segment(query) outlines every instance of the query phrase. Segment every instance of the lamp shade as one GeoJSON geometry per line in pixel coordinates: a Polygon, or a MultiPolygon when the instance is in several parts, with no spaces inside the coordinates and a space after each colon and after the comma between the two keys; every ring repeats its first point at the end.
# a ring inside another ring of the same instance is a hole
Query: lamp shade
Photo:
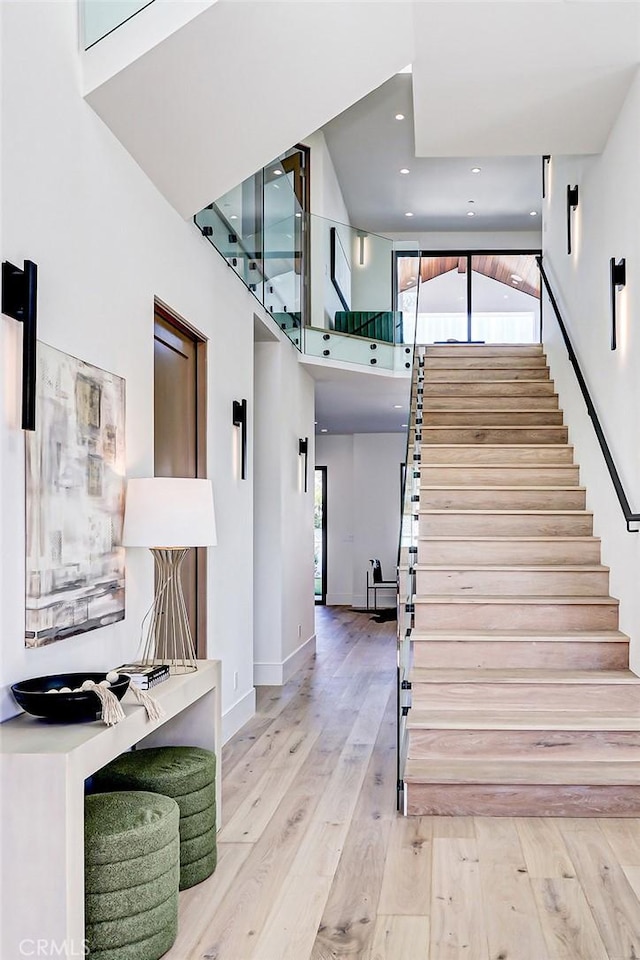
{"type": "Polygon", "coordinates": [[[135,547],[164,548],[210,546],[217,544],[213,496],[211,481],[206,479],[178,478],[145,478],[128,480],[127,487],[123,539],[123,546],[135,547]]]}

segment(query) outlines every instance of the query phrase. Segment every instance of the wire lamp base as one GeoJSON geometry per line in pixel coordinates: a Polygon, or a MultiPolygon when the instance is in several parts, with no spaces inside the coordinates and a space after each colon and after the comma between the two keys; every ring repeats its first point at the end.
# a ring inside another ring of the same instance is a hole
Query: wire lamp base
{"type": "Polygon", "coordinates": [[[184,674],[197,670],[197,661],[195,648],[189,624],[186,605],[182,588],[181,567],[189,548],[151,548],[156,570],[156,581],[155,596],[146,640],[141,661],[148,665],[159,663],[168,664],[171,674],[184,674]]]}

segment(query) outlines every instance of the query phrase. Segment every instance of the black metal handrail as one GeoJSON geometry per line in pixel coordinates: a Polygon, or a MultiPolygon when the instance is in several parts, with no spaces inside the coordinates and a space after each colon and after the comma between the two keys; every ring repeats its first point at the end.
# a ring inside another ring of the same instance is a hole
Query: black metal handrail
{"type": "Polygon", "coordinates": [[[631,507],[605,436],[593,402],[556,299],[552,289],[542,261],[542,256],[537,256],[536,259],[545,288],[552,306],[577,380],[587,408],[597,438],[625,519],[628,532],[639,532],[640,526],[640,513],[633,513],[631,507]],[[637,528],[632,528],[631,524],[639,524],[637,528]]]}

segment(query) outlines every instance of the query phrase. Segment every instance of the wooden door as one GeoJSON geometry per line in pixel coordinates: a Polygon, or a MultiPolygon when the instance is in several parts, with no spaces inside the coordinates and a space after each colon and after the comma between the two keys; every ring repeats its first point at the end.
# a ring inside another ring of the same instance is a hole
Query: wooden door
{"type": "MultiPolygon", "coordinates": [[[[202,338],[162,307],[156,303],[154,323],[154,472],[156,477],[206,477],[206,461],[204,447],[206,435],[204,388],[206,381],[205,354],[206,346],[202,338]]],[[[206,657],[206,549],[189,551],[183,565],[183,587],[190,625],[198,656],[202,658],[206,657]]]]}

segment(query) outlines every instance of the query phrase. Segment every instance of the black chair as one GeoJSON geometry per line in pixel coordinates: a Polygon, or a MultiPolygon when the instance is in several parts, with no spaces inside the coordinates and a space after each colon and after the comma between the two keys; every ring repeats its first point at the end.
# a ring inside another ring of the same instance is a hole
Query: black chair
{"type": "Polygon", "coordinates": [[[369,560],[371,567],[371,574],[368,570],[366,575],[367,583],[367,599],[366,603],[367,611],[371,610],[370,600],[371,592],[373,592],[374,603],[373,610],[377,612],[377,591],[380,589],[385,590],[396,589],[397,585],[396,580],[388,581],[384,580],[381,563],[379,559],[375,558],[369,560]]]}

